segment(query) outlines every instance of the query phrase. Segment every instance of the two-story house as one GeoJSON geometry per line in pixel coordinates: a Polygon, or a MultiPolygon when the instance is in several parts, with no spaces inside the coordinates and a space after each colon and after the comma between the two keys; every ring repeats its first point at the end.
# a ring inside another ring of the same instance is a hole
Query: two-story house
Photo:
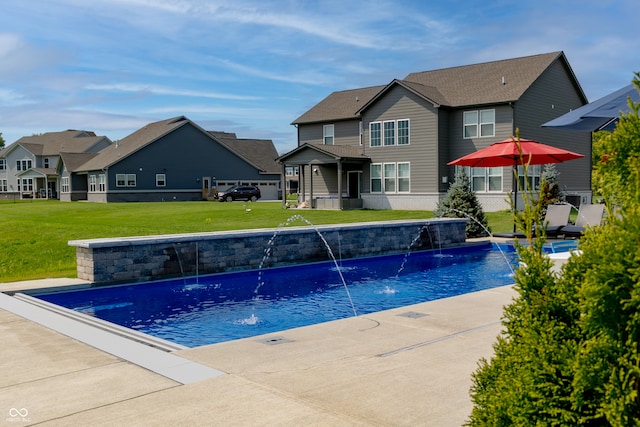
{"type": "Polygon", "coordinates": [[[12,144],[0,151],[0,198],[6,199],[15,198],[59,198],[60,170],[64,156],[72,157],[77,156],[91,156],[110,145],[112,140],[104,136],[98,136],[93,132],[81,130],[68,130],[60,132],[49,132],[38,135],[21,138],[12,144]]]}
{"type": "MultiPolygon", "coordinates": [[[[455,168],[446,163],[520,132],[521,137],[584,154],[583,159],[557,165],[560,184],[565,193],[587,201],[591,196],[591,135],[570,133],[540,127],[543,123],[585,104],[587,100],[563,52],[544,54],[430,71],[412,73],[400,80],[396,79],[386,85],[348,90],[332,93],[294,121],[298,134],[298,147],[278,158],[283,167],[298,166],[300,176],[300,198],[317,208],[435,209],[455,175],[455,168]]],[[[474,168],[466,171],[486,212],[508,209],[508,197],[514,177],[510,168],[474,168]]],[[[540,175],[542,167],[532,166],[529,171],[535,181],[540,175]]]]}

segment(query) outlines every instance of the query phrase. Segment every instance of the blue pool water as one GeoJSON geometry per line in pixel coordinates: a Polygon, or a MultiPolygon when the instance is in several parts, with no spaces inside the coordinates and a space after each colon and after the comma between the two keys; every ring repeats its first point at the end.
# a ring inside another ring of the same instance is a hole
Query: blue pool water
{"type": "Polygon", "coordinates": [[[263,270],[222,274],[193,278],[97,288],[37,295],[40,299],[176,343],[191,347],[243,338],[354,316],[353,308],[360,315],[496,287],[513,283],[509,264],[514,262],[515,254],[511,251],[500,252],[493,244],[478,246],[416,252],[406,255],[397,255],[340,261],[339,265],[353,302],[352,306],[334,262],[307,264],[263,270]]]}

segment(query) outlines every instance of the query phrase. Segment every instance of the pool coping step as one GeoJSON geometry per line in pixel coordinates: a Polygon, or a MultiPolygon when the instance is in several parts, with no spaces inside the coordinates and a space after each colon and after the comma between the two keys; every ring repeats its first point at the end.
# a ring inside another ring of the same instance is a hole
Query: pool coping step
{"type": "Polygon", "coordinates": [[[183,384],[188,384],[223,375],[226,373],[170,353],[169,346],[176,350],[184,348],[173,343],[169,345],[156,338],[144,343],[138,332],[128,330],[126,335],[115,325],[106,326],[104,321],[87,321],[87,316],[78,315],[70,316],[58,307],[54,311],[46,307],[47,303],[40,301],[37,305],[31,301],[32,297],[22,294],[18,297],[0,293],[0,308],[22,317],[81,342],[183,384]]]}

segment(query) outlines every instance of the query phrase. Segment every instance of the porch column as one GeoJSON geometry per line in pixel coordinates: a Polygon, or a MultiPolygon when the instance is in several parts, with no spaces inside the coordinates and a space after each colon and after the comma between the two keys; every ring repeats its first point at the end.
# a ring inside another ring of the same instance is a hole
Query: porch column
{"type": "Polygon", "coordinates": [[[310,195],[309,202],[310,206],[308,207],[313,208],[313,179],[314,173],[313,168],[314,170],[313,164],[309,164],[310,183],[309,193],[310,195]]]}
{"type": "Polygon", "coordinates": [[[282,199],[282,209],[286,208],[287,193],[286,184],[286,164],[282,163],[281,179],[282,199]]]}
{"type": "Polygon", "coordinates": [[[338,180],[337,182],[338,196],[338,200],[339,210],[343,210],[342,199],[342,161],[338,159],[337,166],[337,176],[338,180]]]}

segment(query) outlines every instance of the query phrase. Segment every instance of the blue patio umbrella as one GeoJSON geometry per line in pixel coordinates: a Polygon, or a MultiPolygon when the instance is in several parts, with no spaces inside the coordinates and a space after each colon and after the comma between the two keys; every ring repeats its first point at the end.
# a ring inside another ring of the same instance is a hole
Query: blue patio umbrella
{"type": "Polygon", "coordinates": [[[633,83],[597,100],[569,112],[555,119],[543,124],[542,127],[551,127],[566,130],[589,132],[601,130],[613,130],[619,118],[621,112],[629,112],[628,98],[631,98],[633,102],[640,102],[640,94],[635,88],[633,83]]]}

